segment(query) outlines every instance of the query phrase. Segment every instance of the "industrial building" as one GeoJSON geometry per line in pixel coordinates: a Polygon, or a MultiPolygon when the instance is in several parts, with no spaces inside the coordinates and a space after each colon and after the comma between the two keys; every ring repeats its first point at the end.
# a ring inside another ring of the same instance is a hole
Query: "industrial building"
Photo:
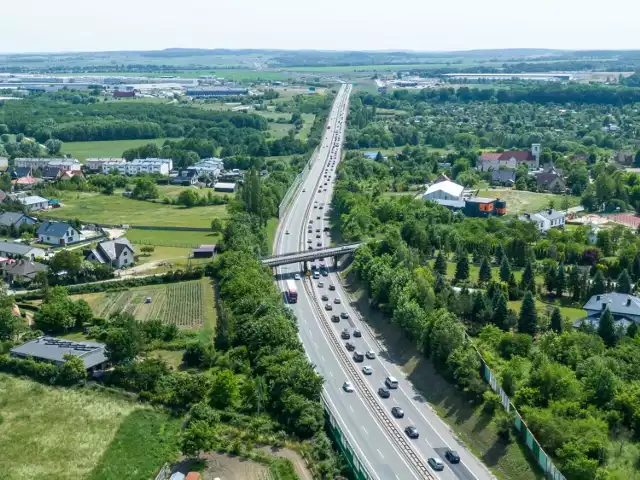
{"type": "Polygon", "coordinates": [[[249,93],[249,90],[245,88],[219,87],[202,87],[198,88],[186,88],[186,96],[197,97],[220,97],[224,96],[245,95],[249,93]]]}

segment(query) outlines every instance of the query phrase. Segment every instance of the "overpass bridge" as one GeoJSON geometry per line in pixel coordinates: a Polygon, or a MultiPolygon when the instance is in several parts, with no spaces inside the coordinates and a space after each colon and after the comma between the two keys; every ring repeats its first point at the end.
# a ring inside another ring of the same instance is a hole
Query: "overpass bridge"
{"type": "Polygon", "coordinates": [[[336,257],[354,252],[360,247],[361,243],[355,243],[351,244],[347,244],[330,247],[284,254],[263,257],[261,260],[262,263],[270,267],[274,267],[296,263],[315,260],[328,257],[336,257]]]}

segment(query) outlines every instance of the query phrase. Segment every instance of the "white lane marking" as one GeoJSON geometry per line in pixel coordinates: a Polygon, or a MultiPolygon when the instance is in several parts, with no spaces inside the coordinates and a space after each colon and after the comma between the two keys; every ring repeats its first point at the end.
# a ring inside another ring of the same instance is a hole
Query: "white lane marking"
{"type": "Polygon", "coordinates": [[[362,426],[362,429],[367,436],[368,434],[368,432],[364,426],[362,426]]]}
{"type": "Polygon", "coordinates": [[[324,363],[325,361],[325,360],[324,356],[321,355],[321,359],[324,363]]]}
{"type": "Polygon", "coordinates": [[[313,343],[316,349],[318,349],[318,345],[314,340],[313,343]]]}
{"type": "Polygon", "coordinates": [[[330,371],[329,370],[329,374],[332,378],[333,377],[333,373],[330,371]]]}
{"type": "Polygon", "coordinates": [[[355,412],[352,406],[350,404],[349,407],[354,414],[355,412]]]}
{"type": "Polygon", "coordinates": [[[384,459],[384,457],[380,450],[378,448],[377,451],[381,458],[384,459]]]}

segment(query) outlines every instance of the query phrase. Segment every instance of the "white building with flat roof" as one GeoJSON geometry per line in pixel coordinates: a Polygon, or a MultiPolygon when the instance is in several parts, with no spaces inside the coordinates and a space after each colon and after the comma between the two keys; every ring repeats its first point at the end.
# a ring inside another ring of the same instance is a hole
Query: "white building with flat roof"
{"type": "Polygon", "coordinates": [[[87,169],[93,172],[98,172],[102,171],[102,166],[106,163],[115,164],[119,164],[126,163],[126,160],[123,158],[87,158],[85,165],[87,169]]]}
{"type": "Polygon", "coordinates": [[[168,176],[173,167],[172,159],[146,158],[148,159],[136,159],[130,162],[105,162],[102,166],[102,172],[106,174],[110,173],[115,170],[118,173],[125,175],[136,175],[144,173],[153,173],[168,176]]]}
{"type": "Polygon", "coordinates": [[[56,167],[60,170],[67,171],[80,170],[81,166],[80,162],[74,158],[16,158],[14,162],[15,168],[29,168],[36,169],[40,168],[43,169],[50,166],[56,167]]]}

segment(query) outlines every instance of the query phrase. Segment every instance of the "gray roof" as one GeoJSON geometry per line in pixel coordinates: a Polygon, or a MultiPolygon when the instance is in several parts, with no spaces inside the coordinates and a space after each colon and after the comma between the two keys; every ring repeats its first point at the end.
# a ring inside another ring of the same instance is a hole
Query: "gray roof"
{"type": "Polygon", "coordinates": [[[0,242],[0,252],[17,255],[26,255],[33,252],[37,256],[42,256],[46,252],[42,249],[19,243],[7,242],[0,242]]]}
{"type": "Polygon", "coordinates": [[[505,169],[500,169],[498,170],[491,170],[491,176],[493,181],[504,183],[510,181],[515,182],[516,178],[516,174],[515,170],[505,169]]]}
{"type": "Polygon", "coordinates": [[[65,222],[52,222],[46,221],[41,224],[38,229],[37,232],[38,235],[44,235],[56,237],[61,238],[66,236],[66,232],[70,229],[76,230],[72,226],[65,222]]]}
{"type": "Polygon", "coordinates": [[[7,273],[13,275],[30,278],[34,278],[37,273],[46,271],[47,267],[43,264],[37,262],[21,260],[13,263],[9,263],[7,262],[1,265],[0,268],[7,273]]]}
{"type": "Polygon", "coordinates": [[[464,208],[465,204],[465,200],[456,200],[434,199],[428,199],[428,198],[424,200],[426,200],[433,201],[444,207],[460,209],[464,208]]]}
{"type": "MultiPolygon", "coordinates": [[[[589,316],[582,319],[577,320],[571,325],[575,328],[577,328],[584,324],[589,324],[595,329],[599,328],[600,317],[599,316],[589,316]]],[[[624,317],[614,318],[614,326],[619,327],[626,329],[634,321],[624,317]]]]}
{"type": "Polygon", "coordinates": [[[27,206],[32,205],[43,203],[48,203],[48,199],[45,198],[40,196],[29,196],[22,198],[18,198],[18,201],[23,204],[27,206]]]}
{"type": "Polygon", "coordinates": [[[116,260],[124,249],[128,249],[132,252],[135,252],[133,247],[127,238],[122,237],[117,239],[109,241],[105,241],[98,244],[96,249],[91,250],[98,259],[102,258],[105,262],[116,260]],[[96,255],[97,252],[100,255],[96,255]]]}
{"type": "Polygon", "coordinates": [[[0,216],[0,225],[8,227],[15,224],[22,219],[25,215],[19,212],[3,212],[0,216]]]}
{"type": "Polygon", "coordinates": [[[537,213],[547,219],[551,221],[559,218],[563,218],[566,217],[566,213],[551,209],[541,211],[537,213]]]}
{"type": "Polygon", "coordinates": [[[582,308],[590,312],[603,311],[603,303],[608,307],[613,315],[618,316],[640,316],[640,298],[636,296],[620,293],[607,293],[605,294],[592,296],[589,300],[582,308]]]}
{"type": "Polygon", "coordinates": [[[89,342],[76,342],[60,339],[53,337],[43,336],[12,349],[11,350],[12,355],[22,357],[32,357],[47,360],[52,362],[61,363],[66,362],[63,358],[65,354],[71,354],[81,358],[86,369],[88,369],[107,361],[104,344],[89,342]]]}

